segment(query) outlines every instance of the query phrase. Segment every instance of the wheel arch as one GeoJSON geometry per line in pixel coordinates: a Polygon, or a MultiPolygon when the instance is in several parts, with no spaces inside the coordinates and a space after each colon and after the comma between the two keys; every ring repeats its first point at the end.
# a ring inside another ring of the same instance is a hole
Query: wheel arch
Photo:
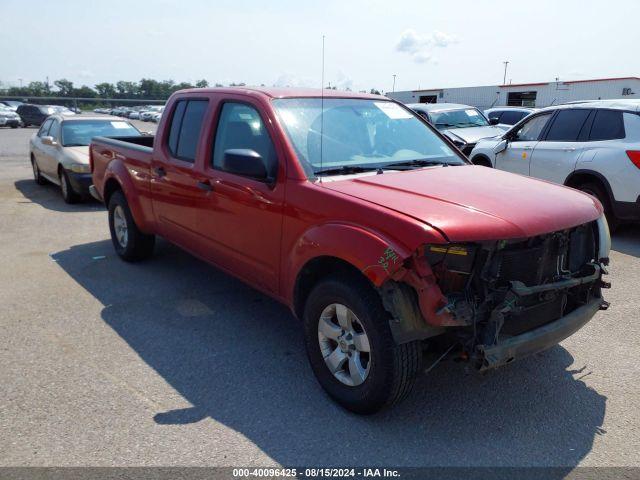
{"type": "Polygon", "coordinates": [[[293,290],[293,309],[296,316],[301,319],[303,314],[307,298],[314,287],[323,279],[333,274],[340,273],[359,277],[373,288],[374,286],[362,271],[354,265],[343,259],[338,257],[327,255],[320,255],[309,260],[305,263],[297,274],[293,290]]]}
{"type": "Polygon", "coordinates": [[[485,166],[491,168],[493,168],[493,164],[491,160],[487,155],[483,153],[479,153],[479,154],[474,155],[471,161],[474,165],[485,166]]]}
{"type": "Polygon", "coordinates": [[[614,197],[611,187],[607,179],[601,173],[587,169],[579,169],[571,173],[565,180],[564,185],[569,187],[576,188],[586,183],[595,183],[602,186],[608,197],[608,201],[613,205],[614,197]]]}

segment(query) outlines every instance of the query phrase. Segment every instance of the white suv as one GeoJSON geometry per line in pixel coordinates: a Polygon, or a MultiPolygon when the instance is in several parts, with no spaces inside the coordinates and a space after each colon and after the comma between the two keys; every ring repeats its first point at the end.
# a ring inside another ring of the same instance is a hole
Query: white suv
{"type": "Polygon", "coordinates": [[[598,198],[604,206],[610,224],[615,225],[622,222],[640,222],[640,100],[604,100],[599,101],[562,105],[541,109],[518,123],[500,137],[482,140],[477,144],[469,156],[473,163],[547,180],[582,190],[598,198]]]}

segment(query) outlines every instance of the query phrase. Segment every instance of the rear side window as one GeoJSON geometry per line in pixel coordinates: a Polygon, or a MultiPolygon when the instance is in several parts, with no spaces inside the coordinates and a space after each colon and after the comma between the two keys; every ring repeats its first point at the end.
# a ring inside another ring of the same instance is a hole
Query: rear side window
{"type": "Polygon", "coordinates": [[[589,139],[592,141],[597,141],[619,139],[625,138],[625,132],[622,111],[606,110],[597,110],[593,123],[589,139]]]}
{"type": "Polygon", "coordinates": [[[524,117],[527,113],[516,111],[505,111],[500,118],[500,124],[514,125],[524,117]]]}
{"type": "Polygon", "coordinates": [[[577,141],[580,132],[590,112],[588,109],[573,109],[571,110],[560,110],[549,130],[545,139],[547,141],[577,141]]]}
{"type": "Polygon", "coordinates": [[[489,121],[490,120],[498,120],[500,117],[502,113],[502,111],[493,111],[488,114],[489,121]]]}
{"type": "Polygon", "coordinates": [[[182,100],[177,103],[172,120],[170,128],[168,145],[169,149],[173,156],[179,159],[190,162],[194,162],[203,122],[208,104],[208,100],[182,100]]]}

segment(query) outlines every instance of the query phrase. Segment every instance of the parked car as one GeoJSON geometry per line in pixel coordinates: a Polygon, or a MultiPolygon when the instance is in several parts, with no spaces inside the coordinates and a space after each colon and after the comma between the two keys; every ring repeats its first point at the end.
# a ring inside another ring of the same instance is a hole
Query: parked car
{"type": "Polygon", "coordinates": [[[406,396],[420,367],[424,344],[438,337],[483,372],[550,347],[575,332],[608,305],[601,296],[603,265],[608,263],[610,240],[601,204],[593,197],[569,188],[470,164],[437,130],[408,109],[382,96],[330,91],[298,90],[242,89],[192,89],[172,94],[155,137],[127,139],[94,138],[91,144],[93,195],[108,206],[109,227],[115,251],[126,262],[150,257],[158,234],[289,306],[303,322],[305,345],[314,374],[329,395],[343,406],[358,413],[372,413],[406,396]]]}
{"type": "Polygon", "coordinates": [[[11,100],[2,100],[4,101],[0,101],[0,104],[5,106],[15,112],[19,106],[23,104],[23,102],[11,100]]]}
{"type": "Polygon", "coordinates": [[[30,140],[30,158],[35,182],[42,185],[47,181],[60,186],[63,198],[68,203],[74,203],[84,196],[88,195],[88,188],[92,182],[89,164],[89,144],[93,136],[138,137],[142,135],[133,125],[116,117],[97,117],[81,116],[69,117],[58,114],[54,114],[47,118],[39,130],[30,140]]]}
{"type": "Polygon", "coordinates": [[[521,121],[500,137],[479,142],[470,156],[473,163],[534,177],[573,187],[595,196],[604,206],[610,225],[628,222],[640,222],[640,100],[603,100],[544,108],[521,121]]]}
{"type": "Polygon", "coordinates": [[[534,108],[524,107],[494,107],[483,111],[485,115],[488,119],[490,124],[507,130],[524,118],[538,110],[534,108]]]}
{"type": "Polygon", "coordinates": [[[140,120],[145,121],[152,121],[154,115],[158,113],[161,114],[165,107],[161,106],[153,106],[146,110],[140,113],[140,120]]]}
{"type": "Polygon", "coordinates": [[[7,127],[16,128],[23,125],[20,116],[14,111],[8,107],[0,104],[0,127],[7,127]]]}
{"type": "Polygon", "coordinates": [[[17,112],[26,128],[31,125],[40,126],[49,115],[56,113],[53,107],[46,105],[23,104],[17,108],[17,112]]]}
{"type": "Polygon", "coordinates": [[[76,115],[76,111],[64,106],[54,105],[49,105],[49,107],[53,108],[54,112],[61,115],[68,115],[66,116],[72,115],[76,115]]]}
{"type": "Polygon", "coordinates": [[[452,141],[467,157],[480,139],[501,135],[505,130],[489,124],[488,120],[481,111],[474,107],[465,105],[445,103],[420,103],[406,105],[420,115],[433,125],[452,141]]]}

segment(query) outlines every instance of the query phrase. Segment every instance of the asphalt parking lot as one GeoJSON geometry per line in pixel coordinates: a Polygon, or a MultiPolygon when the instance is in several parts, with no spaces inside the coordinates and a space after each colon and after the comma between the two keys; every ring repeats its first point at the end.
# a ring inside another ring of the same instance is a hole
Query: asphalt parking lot
{"type": "MultiPolygon", "coordinates": [[[[57,187],[35,185],[28,162],[28,139],[36,129],[0,129],[0,250],[0,465],[75,466],[183,465],[444,466],[640,466],[640,228],[625,228],[614,236],[610,281],[614,287],[605,294],[612,307],[558,347],[483,377],[469,371],[464,364],[447,361],[420,379],[410,398],[394,409],[372,417],[360,417],[347,413],[328,399],[314,379],[305,356],[300,325],[283,306],[163,241],[159,243],[155,256],[144,264],[125,264],[117,258],[110,243],[105,211],[98,203],[64,204],[57,187]]],[[[147,122],[144,131],[156,127],[147,122]]]]}

